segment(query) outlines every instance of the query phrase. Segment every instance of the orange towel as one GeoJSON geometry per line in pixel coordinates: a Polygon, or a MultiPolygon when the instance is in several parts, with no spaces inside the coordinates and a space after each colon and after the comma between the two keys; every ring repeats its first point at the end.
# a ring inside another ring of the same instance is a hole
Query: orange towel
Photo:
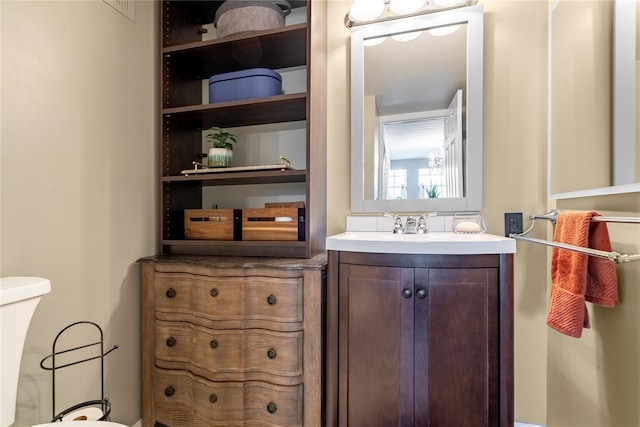
{"type": "MultiPolygon", "coordinates": [[[[606,259],[595,257],[564,249],[554,248],[552,258],[552,279],[551,298],[547,322],[549,326],[569,336],[580,338],[583,328],[590,327],[585,301],[608,307],[616,307],[619,303],[616,270],[613,262],[606,259]]],[[[555,241],[582,247],[588,247],[605,251],[612,251],[606,223],[602,222],[591,222],[592,216],[599,216],[598,212],[590,211],[588,212],[564,212],[558,216],[554,236],[555,241]]]]}

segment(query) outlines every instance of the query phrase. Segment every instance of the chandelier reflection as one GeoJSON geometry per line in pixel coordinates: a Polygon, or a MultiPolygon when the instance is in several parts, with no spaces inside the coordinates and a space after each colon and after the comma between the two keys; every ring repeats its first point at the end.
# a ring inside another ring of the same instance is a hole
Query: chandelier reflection
{"type": "Polygon", "coordinates": [[[444,166],[444,153],[442,149],[441,149],[434,151],[429,154],[429,167],[433,169],[439,168],[443,168],[444,166]]]}

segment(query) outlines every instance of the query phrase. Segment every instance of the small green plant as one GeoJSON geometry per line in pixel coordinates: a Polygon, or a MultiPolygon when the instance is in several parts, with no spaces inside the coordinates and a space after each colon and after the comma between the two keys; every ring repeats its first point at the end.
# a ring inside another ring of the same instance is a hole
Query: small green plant
{"type": "Polygon", "coordinates": [[[431,185],[427,190],[427,196],[430,198],[438,198],[439,194],[439,192],[436,185],[431,185]]]}
{"type": "Polygon", "coordinates": [[[237,142],[237,136],[231,133],[226,131],[219,127],[215,127],[208,128],[211,132],[206,135],[207,141],[212,142],[214,148],[225,148],[233,150],[233,143],[237,142]]]}

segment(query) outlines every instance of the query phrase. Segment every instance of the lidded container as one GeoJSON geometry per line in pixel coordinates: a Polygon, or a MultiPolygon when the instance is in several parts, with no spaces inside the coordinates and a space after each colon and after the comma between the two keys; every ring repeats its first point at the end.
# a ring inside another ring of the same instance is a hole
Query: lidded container
{"type": "Polygon", "coordinates": [[[280,74],[273,70],[265,68],[255,68],[244,70],[214,75],[209,78],[209,103],[232,101],[244,99],[260,98],[282,94],[282,78],[280,74]]]}
{"type": "Polygon", "coordinates": [[[287,0],[226,0],[218,9],[215,14],[214,24],[217,30],[217,34],[218,38],[244,32],[264,30],[281,27],[285,25],[285,18],[291,11],[291,6],[287,0]]]}

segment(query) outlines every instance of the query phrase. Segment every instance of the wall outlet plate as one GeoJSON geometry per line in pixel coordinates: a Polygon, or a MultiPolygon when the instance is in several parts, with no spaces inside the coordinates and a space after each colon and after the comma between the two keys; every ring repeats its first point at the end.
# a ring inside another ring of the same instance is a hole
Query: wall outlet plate
{"type": "Polygon", "coordinates": [[[523,228],[523,215],[520,211],[516,213],[504,213],[505,233],[506,238],[511,234],[520,234],[524,231],[523,228]]]}

